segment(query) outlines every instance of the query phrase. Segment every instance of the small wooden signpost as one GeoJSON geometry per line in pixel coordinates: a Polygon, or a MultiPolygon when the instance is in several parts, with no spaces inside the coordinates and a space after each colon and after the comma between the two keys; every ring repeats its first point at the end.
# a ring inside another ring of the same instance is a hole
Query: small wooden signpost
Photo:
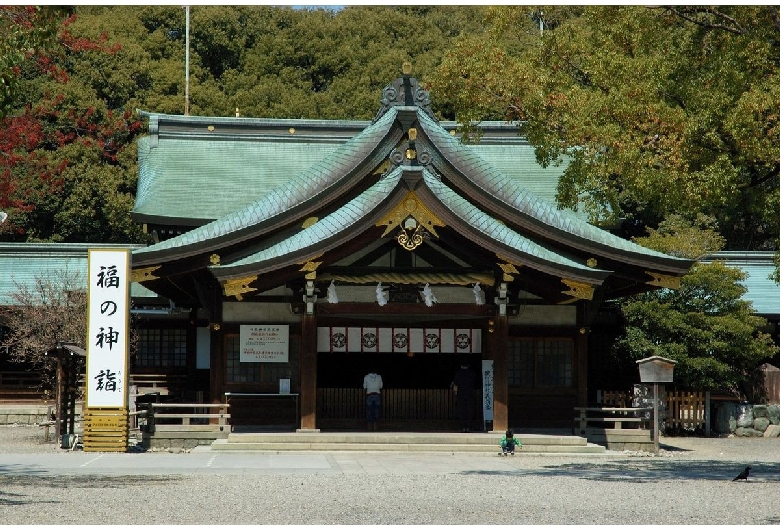
{"type": "Polygon", "coordinates": [[[655,452],[657,453],[659,449],[659,433],[658,410],[658,383],[672,382],[675,361],[657,356],[654,356],[636,361],[639,366],[640,376],[641,383],[653,383],[654,398],[653,401],[653,438],[655,446],[655,452]]]}

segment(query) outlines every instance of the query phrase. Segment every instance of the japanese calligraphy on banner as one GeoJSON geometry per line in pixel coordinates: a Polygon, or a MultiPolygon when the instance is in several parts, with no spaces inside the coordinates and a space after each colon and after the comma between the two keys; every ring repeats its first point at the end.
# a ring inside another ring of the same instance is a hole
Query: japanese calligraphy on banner
{"type": "Polygon", "coordinates": [[[289,325],[240,325],[240,362],[276,362],[285,363],[289,361],[289,325]]]}
{"type": "Polygon", "coordinates": [[[125,408],[127,401],[126,392],[129,322],[129,287],[130,251],[126,249],[88,249],[88,308],[87,335],[86,408],[125,408]]]}
{"type": "Polygon", "coordinates": [[[365,327],[319,327],[317,335],[318,352],[358,352],[369,353],[373,352],[402,353],[412,352],[419,353],[481,353],[482,332],[480,328],[459,329],[445,328],[387,328],[365,327]]]}
{"type": "Polygon", "coordinates": [[[483,421],[493,421],[494,384],[493,386],[494,377],[493,360],[482,360],[482,375],[483,401],[483,421]]]}

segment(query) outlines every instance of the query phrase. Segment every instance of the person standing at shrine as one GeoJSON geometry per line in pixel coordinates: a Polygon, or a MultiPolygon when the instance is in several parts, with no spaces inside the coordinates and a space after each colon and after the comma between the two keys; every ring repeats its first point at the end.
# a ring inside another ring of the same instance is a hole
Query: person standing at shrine
{"type": "Polygon", "coordinates": [[[372,368],[364,378],[363,383],[363,387],[366,392],[366,417],[367,429],[371,431],[376,431],[381,409],[381,391],[383,387],[383,381],[381,376],[372,368]]]}
{"type": "Polygon", "coordinates": [[[474,412],[474,399],[477,382],[477,376],[470,368],[468,362],[464,361],[454,377],[451,387],[456,396],[456,408],[463,432],[470,432],[471,424],[474,412]]]}

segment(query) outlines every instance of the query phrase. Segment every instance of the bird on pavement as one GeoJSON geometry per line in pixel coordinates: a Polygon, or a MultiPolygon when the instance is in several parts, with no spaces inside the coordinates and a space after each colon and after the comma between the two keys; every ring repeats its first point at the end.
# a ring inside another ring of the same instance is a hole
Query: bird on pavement
{"type": "Polygon", "coordinates": [[[733,479],[733,481],[742,480],[743,480],[747,481],[751,468],[752,467],[748,466],[733,479]]]}

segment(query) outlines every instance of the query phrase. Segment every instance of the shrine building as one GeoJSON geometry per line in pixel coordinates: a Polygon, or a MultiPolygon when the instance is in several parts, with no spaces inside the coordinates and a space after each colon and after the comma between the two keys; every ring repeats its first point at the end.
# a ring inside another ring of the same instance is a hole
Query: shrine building
{"type": "Polygon", "coordinates": [[[139,179],[133,217],[156,241],[131,253],[132,280],[169,303],[162,309],[134,300],[139,322],[139,351],[131,368],[133,373],[177,372],[210,403],[230,400],[233,425],[292,423],[297,430],[362,429],[363,377],[371,367],[383,375],[383,421],[397,430],[450,430],[456,426],[451,379],[462,362],[468,362],[482,382],[475,422],[494,430],[572,426],[573,408],[588,403],[588,343],[591,326],[603,302],[658,288],[677,286],[694,262],[643,248],[586,222],[580,214],[556,208],[549,183],[556,182],[561,168],[541,168],[514,124],[485,122],[479,143],[463,144],[456,124],[438,121],[431,110],[429,95],[413,76],[404,75],[385,87],[376,117],[370,121],[291,120],[184,116],[144,113],[150,133],[139,140],[139,179]],[[281,392],[295,396],[294,409],[263,397],[281,392]]]}

